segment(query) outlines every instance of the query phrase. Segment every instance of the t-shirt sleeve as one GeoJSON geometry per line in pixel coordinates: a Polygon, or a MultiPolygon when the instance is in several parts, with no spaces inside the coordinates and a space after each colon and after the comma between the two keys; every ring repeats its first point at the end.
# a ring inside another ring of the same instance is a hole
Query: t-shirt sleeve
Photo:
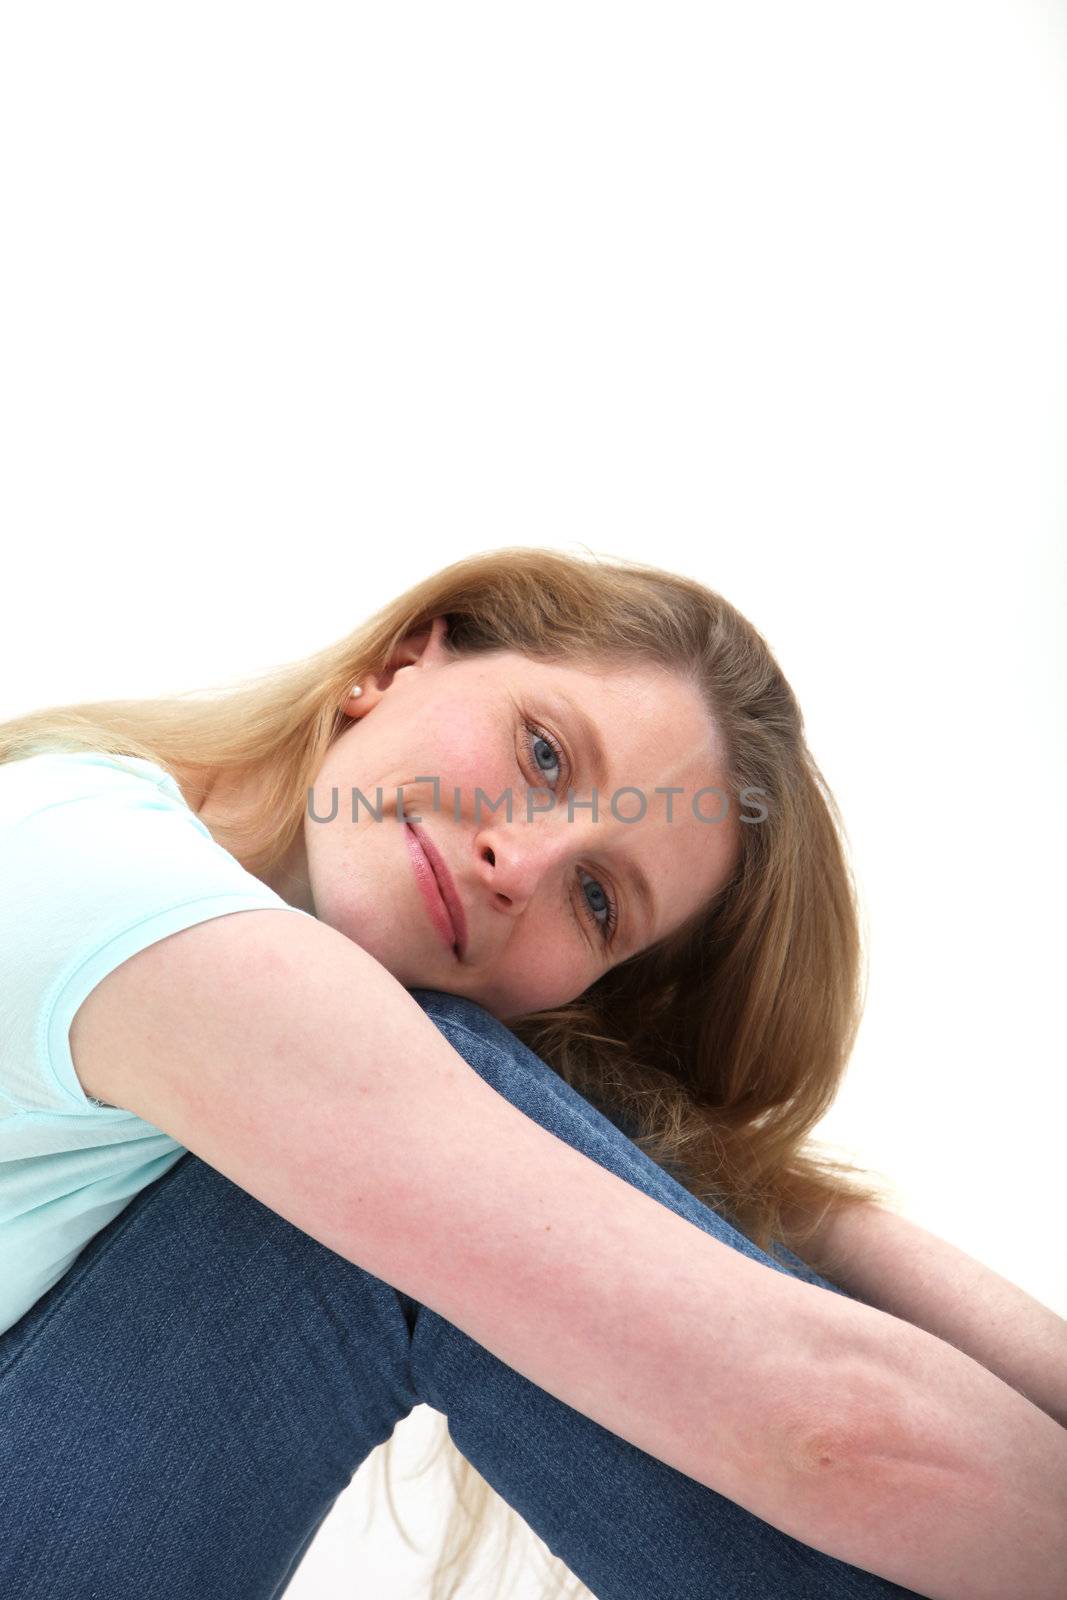
{"type": "Polygon", "coordinates": [[[173,777],[154,762],[102,753],[50,752],[0,766],[0,1091],[10,1111],[58,1111],[99,1116],[105,1104],[86,1095],[76,1075],[69,1047],[69,1028],[82,1001],[107,974],[134,954],[170,934],[212,918],[243,910],[273,908],[304,915],[239,864],[187,805],[173,777]]]}

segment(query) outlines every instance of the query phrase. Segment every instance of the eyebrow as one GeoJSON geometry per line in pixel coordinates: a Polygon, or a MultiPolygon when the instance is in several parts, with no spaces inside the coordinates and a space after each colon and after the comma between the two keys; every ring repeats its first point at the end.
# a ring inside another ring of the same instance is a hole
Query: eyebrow
{"type": "MultiPolygon", "coordinates": [[[[562,690],[552,689],[549,693],[551,697],[567,708],[568,714],[578,729],[584,751],[588,751],[592,758],[593,775],[598,789],[598,816],[599,812],[599,790],[606,787],[607,766],[604,746],[596,724],[580,705],[562,690]]],[[[639,863],[628,855],[621,855],[620,860],[621,868],[645,914],[645,936],[649,938],[656,923],[657,910],[655,898],[649,879],[639,863]]]]}

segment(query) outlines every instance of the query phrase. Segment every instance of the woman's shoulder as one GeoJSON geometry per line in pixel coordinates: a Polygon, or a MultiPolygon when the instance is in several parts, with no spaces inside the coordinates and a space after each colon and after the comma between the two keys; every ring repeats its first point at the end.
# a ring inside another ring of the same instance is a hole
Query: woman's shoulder
{"type": "Polygon", "coordinates": [[[140,757],[100,750],[74,750],[53,748],[40,750],[0,763],[0,815],[10,821],[29,810],[103,792],[135,793],[138,789],[156,791],[185,805],[184,797],[173,775],[159,763],[140,757]]]}
{"type": "Polygon", "coordinates": [[[86,1101],[73,1069],[68,1044],[69,1025],[81,1001],[110,972],[149,945],[192,926],[242,909],[294,909],[225,850],[186,803],[175,780],[159,764],[136,757],[93,751],[47,751],[0,766],[0,969],[3,980],[4,1035],[0,1040],[0,1068],[13,1103],[26,1109],[85,1109],[86,1101]]]}
{"type": "Polygon", "coordinates": [[[0,767],[0,774],[18,774],[46,770],[46,764],[58,763],[60,769],[76,770],[101,768],[105,770],[168,775],[162,765],[131,754],[101,749],[69,748],[56,745],[43,744],[33,746],[4,760],[0,767]]]}

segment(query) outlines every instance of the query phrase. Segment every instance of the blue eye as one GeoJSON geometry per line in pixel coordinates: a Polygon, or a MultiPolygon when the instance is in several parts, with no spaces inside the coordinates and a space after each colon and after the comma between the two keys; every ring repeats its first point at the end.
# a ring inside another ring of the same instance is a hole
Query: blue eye
{"type": "Polygon", "coordinates": [[[596,892],[603,904],[594,907],[585,896],[586,885],[583,883],[583,900],[592,918],[601,931],[606,941],[610,940],[617,924],[617,908],[613,899],[599,882],[581,869],[579,870],[596,892]],[[606,920],[600,921],[600,914],[603,911],[607,913],[606,920]]]}
{"type": "MultiPolygon", "coordinates": [[[[531,742],[531,751],[538,745],[544,746],[548,754],[548,765],[562,769],[563,757],[563,752],[555,741],[542,730],[528,724],[528,732],[533,735],[531,742]]],[[[543,775],[546,768],[541,765],[541,760],[535,752],[534,760],[538,773],[543,775]]],[[[548,788],[554,788],[554,784],[548,784],[548,788]]]]}
{"type": "MultiPolygon", "coordinates": [[[[601,932],[606,942],[612,938],[618,921],[618,910],[616,901],[598,881],[579,867],[579,872],[593,887],[601,903],[593,905],[586,896],[584,883],[582,887],[582,898],[586,913],[601,932]],[[602,913],[607,913],[603,921],[602,913]]],[[[545,746],[548,754],[547,766],[559,769],[554,782],[545,786],[553,790],[566,761],[563,750],[556,740],[544,730],[532,724],[526,723],[527,732],[531,735],[530,746],[532,752],[538,744],[545,746]]],[[[547,769],[535,753],[534,762],[537,772],[543,775],[547,769]]]]}

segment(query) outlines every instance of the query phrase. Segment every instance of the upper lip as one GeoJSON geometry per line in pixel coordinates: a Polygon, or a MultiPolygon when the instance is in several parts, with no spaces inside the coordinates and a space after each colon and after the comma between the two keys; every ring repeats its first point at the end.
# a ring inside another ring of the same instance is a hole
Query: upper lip
{"type": "Polygon", "coordinates": [[[441,855],[427,834],[413,823],[408,822],[427,858],[452,921],[456,936],[457,949],[461,960],[465,954],[468,934],[464,910],[453,879],[441,855]]]}

